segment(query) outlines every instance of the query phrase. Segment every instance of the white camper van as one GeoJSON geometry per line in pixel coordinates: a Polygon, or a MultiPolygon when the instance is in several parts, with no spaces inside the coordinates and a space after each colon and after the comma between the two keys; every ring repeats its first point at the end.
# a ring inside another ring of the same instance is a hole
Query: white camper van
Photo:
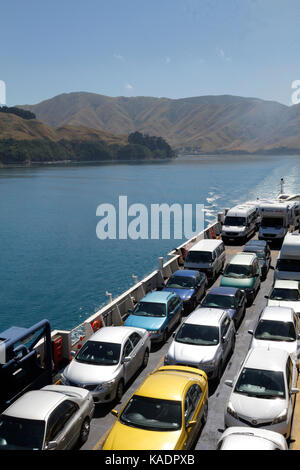
{"type": "Polygon", "coordinates": [[[261,221],[259,229],[258,238],[262,240],[271,241],[282,241],[288,232],[290,225],[297,226],[299,223],[299,209],[297,201],[290,202],[270,201],[265,203],[261,203],[260,207],[261,221]]]}
{"type": "Polygon", "coordinates": [[[279,279],[296,280],[300,281],[300,233],[292,232],[294,233],[287,233],[285,237],[278,257],[274,274],[274,279],[279,279]]]}
{"type": "Polygon", "coordinates": [[[198,270],[205,273],[208,279],[211,280],[215,279],[224,266],[226,261],[225,249],[224,244],[222,240],[212,239],[203,239],[197,243],[188,250],[184,264],[184,269],[193,269],[198,270]]]}
{"type": "Polygon", "coordinates": [[[253,205],[246,204],[242,204],[232,208],[227,212],[222,229],[222,238],[225,242],[231,240],[238,240],[242,245],[248,237],[255,233],[257,227],[258,209],[253,205]]]}

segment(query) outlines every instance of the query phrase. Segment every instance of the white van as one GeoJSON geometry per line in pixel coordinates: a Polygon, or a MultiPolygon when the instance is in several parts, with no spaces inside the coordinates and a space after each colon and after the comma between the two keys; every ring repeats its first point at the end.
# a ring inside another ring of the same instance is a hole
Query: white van
{"type": "Polygon", "coordinates": [[[283,242],[277,261],[274,274],[274,279],[279,279],[296,280],[300,281],[300,233],[292,232],[294,233],[287,233],[284,238],[283,242]]]}
{"type": "Polygon", "coordinates": [[[213,280],[217,277],[219,273],[223,268],[226,261],[225,248],[224,244],[222,240],[210,239],[203,239],[195,244],[195,245],[188,250],[184,264],[184,269],[194,269],[199,271],[204,272],[209,280],[213,280]]]}
{"type": "Polygon", "coordinates": [[[287,233],[290,225],[298,225],[297,217],[295,213],[297,210],[297,203],[295,202],[290,203],[277,201],[272,201],[267,203],[261,203],[260,207],[261,221],[259,229],[258,237],[260,240],[273,241],[282,241],[287,233]]]}
{"type": "Polygon", "coordinates": [[[231,240],[238,240],[241,244],[245,243],[246,239],[253,234],[254,234],[257,228],[257,223],[259,215],[257,206],[246,204],[242,204],[244,205],[239,205],[232,208],[227,212],[222,229],[222,238],[225,242],[231,240]]]}

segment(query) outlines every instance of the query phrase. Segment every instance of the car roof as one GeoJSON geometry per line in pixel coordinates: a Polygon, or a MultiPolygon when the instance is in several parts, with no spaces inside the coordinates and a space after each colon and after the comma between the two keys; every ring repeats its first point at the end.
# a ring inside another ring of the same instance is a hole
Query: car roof
{"type": "Polygon", "coordinates": [[[195,310],[188,316],[184,322],[185,323],[204,325],[219,326],[220,320],[227,311],[221,308],[200,307],[195,310]]]}
{"type": "Polygon", "coordinates": [[[275,280],[274,286],[272,287],[277,288],[286,288],[295,289],[299,289],[299,281],[295,280],[285,280],[281,279],[283,280],[275,280]]]}
{"type": "Polygon", "coordinates": [[[276,447],[280,447],[287,450],[287,445],[284,436],[276,432],[258,428],[233,426],[226,429],[218,442],[222,442],[222,450],[275,450],[276,447]]]}
{"type": "Polygon", "coordinates": [[[194,277],[198,276],[199,272],[200,271],[195,270],[181,269],[182,270],[178,270],[173,273],[172,276],[181,276],[190,277],[194,277]]]}
{"type": "Polygon", "coordinates": [[[268,306],[263,309],[263,310],[261,314],[260,319],[268,320],[289,322],[294,320],[294,311],[293,309],[288,307],[274,306],[268,306]]]}
{"type": "Polygon", "coordinates": [[[243,252],[245,253],[246,251],[247,253],[250,252],[254,253],[259,252],[263,252],[265,251],[263,246],[252,244],[254,245],[244,246],[243,252]]]}
{"type": "Polygon", "coordinates": [[[193,245],[188,251],[212,251],[219,246],[223,244],[223,241],[220,239],[203,239],[193,245]]]}
{"type": "Polygon", "coordinates": [[[260,240],[255,239],[248,241],[245,245],[245,247],[256,245],[262,247],[268,246],[267,245],[267,241],[263,240],[260,240]]]}
{"type": "Polygon", "coordinates": [[[147,294],[141,300],[141,301],[146,302],[155,302],[162,303],[167,301],[167,300],[172,297],[170,296],[177,295],[173,293],[168,291],[154,291],[147,294]]]}
{"type": "Polygon", "coordinates": [[[229,262],[228,264],[247,265],[253,264],[252,263],[255,257],[257,256],[253,253],[240,252],[242,253],[238,253],[235,255],[233,257],[229,262]]]}
{"type": "Polygon", "coordinates": [[[34,390],[28,392],[23,395],[5,410],[3,414],[15,417],[27,419],[41,420],[45,420],[50,412],[61,402],[65,400],[65,395],[58,393],[54,391],[44,390],[34,390]]]}
{"type": "Polygon", "coordinates": [[[148,397],[146,396],[160,399],[177,400],[182,400],[187,385],[192,381],[200,378],[200,374],[186,370],[187,368],[178,366],[174,367],[167,366],[156,370],[149,375],[147,377],[134,394],[148,397]]]}
{"type": "Polygon", "coordinates": [[[288,358],[289,354],[287,351],[279,349],[273,348],[266,348],[256,347],[250,349],[247,355],[243,364],[243,367],[265,370],[285,371],[287,358],[288,358]]]}
{"type": "Polygon", "coordinates": [[[135,331],[143,332],[144,329],[127,326],[121,325],[123,326],[106,326],[100,329],[91,336],[89,337],[88,341],[92,340],[93,341],[100,341],[114,343],[122,343],[124,339],[128,337],[128,336],[135,331]]]}
{"type": "Polygon", "coordinates": [[[222,286],[218,286],[209,290],[207,293],[208,294],[224,295],[229,296],[234,296],[239,289],[238,288],[222,286]]]}
{"type": "Polygon", "coordinates": [[[236,217],[234,216],[239,216],[243,217],[248,215],[256,210],[256,207],[253,205],[249,204],[245,205],[241,204],[236,206],[235,206],[228,210],[227,214],[225,215],[236,217]]]}

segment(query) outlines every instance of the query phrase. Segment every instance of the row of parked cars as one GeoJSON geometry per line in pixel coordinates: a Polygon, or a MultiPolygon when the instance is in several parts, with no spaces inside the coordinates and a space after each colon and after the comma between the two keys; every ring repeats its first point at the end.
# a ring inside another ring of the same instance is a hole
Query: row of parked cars
{"type": "Polygon", "coordinates": [[[297,387],[298,370],[300,357],[299,316],[300,312],[299,305],[300,297],[299,284],[300,278],[299,259],[299,234],[289,233],[285,236],[275,267],[273,285],[269,294],[264,297],[269,301],[261,313],[253,329],[248,330],[251,338],[248,352],[234,380],[226,380],[225,384],[233,388],[225,409],[224,423],[226,430],[218,442],[217,449],[254,449],[287,450],[292,428],[293,416],[296,394],[300,391],[297,387]]]}
{"type": "MultiPolygon", "coordinates": [[[[102,449],[190,449],[207,417],[208,409],[208,382],[220,380],[225,363],[234,349],[236,331],[245,313],[247,305],[251,304],[270,267],[270,251],[265,241],[249,242],[244,248],[244,252],[237,255],[225,266],[225,249],[222,240],[203,240],[188,252],[184,269],[174,273],[161,291],[151,292],[139,301],[122,327],[105,327],[93,334],[62,373],[61,384],[26,394],[9,407],[0,417],[0,448],[15,448],[66,449],[85,442],[89,433],[89,428],[95,405],[121,399],[126,384],[140,370],[147,366],[152,343],[166,341],[169,335],[181,322],[183,314],[189,314],[176,333],[165,357],[165,365],[150,374],[136,391],[120,413],[113,411],[118,418],[104,444],[102,449]],[[208,284],[222,273],[220,285],[206,292],[208,284]],[[58,400],[56,404],[50,400],[50,393],[58,400]],[[36,424],[36,420],[40,420],[40,428],[36,424]]],[[[275,332],[270,310],[262,313],[256,328],[252,332],[252,350],[261,351],[261,343],[281,344],[282,366],[280,374],[276,373],[277,387],[267,389],[261,382],[266,375],[274,381],[274,375],[265,372],[274,359],[267,364],[267,358],[272,355],[261,352],[264,360],[260,362],[257,355],[257,372],[252,382],[249,377],[255,363],[252,352],[243,377],[229,383],[239,398],[233,397],[226,408],[225,425],[230,427],[243,426],[279,425],[275,428],[288,436],[290,429],[290,411],[296,390],[295,386],[296,368],[290,355],[299,339],[297,318],[289,307],[272,306],[273,311],[277,309],[285,311],[286,317],[275,321],[281,329],[281,334],[275,332]],[[255,403],[247,408],[247,404],[239,410],[241,399],[246,403],[245,398],[284,404],[282,410],[277,407],[275,411],[276,417],[269,422],[263,417],[253,418],[251,408],[266,410],[266,404],[260,407],[255,403]],[[287,352],[284,345],[288,343],[290,348],[287,352]],[[262,363],[266,368],[261,373],[262,363]]],[[[275,301],[279,291],[270,294],[269,302],[275,301]]]]}

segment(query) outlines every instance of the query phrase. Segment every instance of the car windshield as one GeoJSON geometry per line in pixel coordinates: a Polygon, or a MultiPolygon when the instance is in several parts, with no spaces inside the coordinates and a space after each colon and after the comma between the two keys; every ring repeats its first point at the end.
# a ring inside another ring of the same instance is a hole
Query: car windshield
{"type": "Polygon", "coordinates": [[[261,221],[261,226],[265,228],[272,227],[276,228],[280,228],[283,227],[283,218],[269,217],[263,217],[261,221]]]}
{"type": "Polygon", "coordinates": [[[211,252],[201,251],[188,251],[185,261],[187,262],[198,263],[204,262],[203,263],[211,262],[212,260],[212,254],[211,252]]]}
{"type": "Polygon", "coordinates": [[[195,278],[193,277],[176,276],[172,276],[168,281],[166,285],[167,287],[172,288],[187,289],[191,289],[195,287],[195,278]]]}
{"type": "Polygon", "coordinates": [[[166,305],[162,303],[150,302],[144,302],[142,301],[137,304],[132,313],[133,315],[142,316],[166,317],[166,305]]]}
{"type": "Polygon", "coordinates": [[[88,340],[82,347],[76,357],[76,359],[78,362],[91,364],[109,366],[119,364],[121,345],[116,343],[103,342],[88,340]]]}
{"type": "Polygon", "coordinates": [[[257,247],[249,247],[251,246],[244,248],[243,252],[248,252],[255,253],[259,259],[265,259],[266,256],[264,251],[257,247]]]}
{"type": "Polygon", "coordinates": [[[275,288],[274,288],[272,292],[271,291],[270,299],[275,300],[294,301],[298,301],[299,299],[299,293],[297,289],[296,289],[275,288]]]}
{"type": "Polygon", "coordinates": [[[120,417],[120,422],[126,425],[153,431],[174,431],[181,429],[182,421],[182,413],[181,402],[177,401],[144,397],[139,395],[134,395],[128,403],[120,417]]]}
{"type": "Polygon", "coordinates": [[[235,308],[235,297],[230,295],[229,295],[208,294],[207,294],[203,301],[202,300],[201,306],[210,307],[216,307],[228,309],[235,308]]]}
{"type": "Polygon", "coordinates": [[[252,266],[244,265],[232,264],[228,264],[225,269],[224,274],[225,277],[243,278],[252,277],[252,266]]]}
{"type": "Polygon", "coordinates": [[[45,422],[40,420],[23,419],[4,415],[0,415],[0,450],[19,450],[26,449],[37,450],[42,449],[45,426],[45,422]]]}
{"type": "Polygon", "coordinates": [[[260,320],[257,326],[254,334],[255,338],[260,340],[277,341],[286,341],[291,342],[296,340],[296,333],[294,324],[291,322],[276,321],[266,320],[260,320]]]}
{"type": "Polygon", "coordinates": [[[227,226],[245,226],[246,224],[246,218],[244,217],[238,217],[228,216],[226,217],[225,218],[224,225],[227,226]]]}
{"type": "Polygon", "coordinates": [[[243,394],[251,397],[264,398],[285,398],[285,392],[284,377],[282,372],[278,371],[264,370],[244,367],[239,377],[234,390],[236,393],[243,394]]]}
{"type": "Polygon", "coordinates": [[[219,330],[216,326],[192,324],[188,323],[184,323],[180,328],[177,333],[175,337],[175,341],[182,343],[196,345],[201,345],[214,346],[219,343],[219,330]]]}
{"type": "Polygon", "coordinates": [[[300,272],[300,260],[292,259],[278,259],[277,261],[276,268],[280,271],[300,272]]]}

